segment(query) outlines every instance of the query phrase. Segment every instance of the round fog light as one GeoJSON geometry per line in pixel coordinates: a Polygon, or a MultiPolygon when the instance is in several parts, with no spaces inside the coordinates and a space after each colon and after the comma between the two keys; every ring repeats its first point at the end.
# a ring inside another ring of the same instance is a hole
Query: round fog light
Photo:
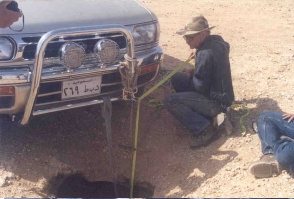
{"type": "Polygon", "coordinates": [[[117,43],[109,39],[103,39],[99,41],[98,41],[95,46],[94,48],[94,52],[98,59],[98,61],[102,63],[103,64],[108,65],[113,63],[117,61],[118,57],[119,57],[120,51],[119,47],[117,43]]]}
{"type": "Polygon", "coordinates": [[[85,59],[86,55],[85,49],[80,45],[76,43],[72,42],[68,42],[68,43],[63,44],[61,48],[60,49],[60,60],[65,67],[69,69],[74,69],[80,67],[83,63],[85,59]]]}

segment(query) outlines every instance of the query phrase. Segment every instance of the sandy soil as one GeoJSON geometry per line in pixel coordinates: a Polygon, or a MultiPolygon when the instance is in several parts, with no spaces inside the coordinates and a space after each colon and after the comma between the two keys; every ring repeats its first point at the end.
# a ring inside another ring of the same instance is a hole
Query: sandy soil
{"type": "MultiPolygon", "coordinates": [[[[285,172],[278,176],[266,179],[255,179],[248,171],[248,167],[252,161],[257,160],[261,154],[258,136],[251,129],[251,122],[256,120],[259,114],[264,110],[270,110],[293,113],[293,86],[294,46],[294,2],[290,0],[277,1],[273,0],[229,0],[223,1],[204,0],[200,1],[190,0],[180,0],[176,1],[164,0],[143,0],[144,4],[153,10],[158,17],[161,24],[161,39],[160,44],[164,50],[165,56],[163,65],[164,69],[173,69],[188,57],[191,51],[180,36],[175,34],[193,13],[202,13],[208,20],[210,25],[217,26],[212,30],[212,34],[220,34],[231,46],[230,59],[236,100],[246,103],[250,110],[249,116],[245,118],[244,123],[247,129],[247,135],[243,138],[238,124],[240,116],[245,112],[241,110],[233,110],[233,133],[229,136],[223,134],[219,139],[208,146],[195,150],[189,148],[190,133],[175,120],[164,108],[158,116],[151,114],[155,111],[146,105],[148,99],[155,98],[161,100],[171,91],[164,87],[160,88],[143,101],[141,106],[140,129],[137,163],[136,180],[149,182],[155,186],[155,197],[290,197],[294,195],[294,179],[285,172]]],[[[47,182],[59,173],[82,171],[89,180],[112,180],[112,175],[108,157],[108,151],[104,123],[101,117],[100,106],[96,106],[41,116],[33,118],[29,126],[19,130],[11,130],[2,135],[0,163],[0,197],[45,197],[52,196],[46,190],[47,182]]],[[[115,163],[118,174],[129,178],[131,171],[132,151],[129,147],[133,146],[133,133],[129,129],[130,114],[130,103],[114,103],[113,112],[113,136],[115,148],[115,163]]]]}

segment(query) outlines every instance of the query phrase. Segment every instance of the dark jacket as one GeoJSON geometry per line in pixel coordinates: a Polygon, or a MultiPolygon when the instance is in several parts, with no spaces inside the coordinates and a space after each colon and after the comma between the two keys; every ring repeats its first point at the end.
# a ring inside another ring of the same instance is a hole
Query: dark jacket
{"type": "Polygon", "coordinates": [[[209,98],[217,101],[223,105],[221,106],[227,107],[231,105],[234,100],[234,94],[232,82],[230,66],[229,57],[229,53],[230,47],[228,43],[223,40],[221,36],[215,35],[209,35],[205,40],[198,48],[196,54],[195,69],[195,73],[192,80],[194,86],[197,91],[202,93],[209,98]]]}

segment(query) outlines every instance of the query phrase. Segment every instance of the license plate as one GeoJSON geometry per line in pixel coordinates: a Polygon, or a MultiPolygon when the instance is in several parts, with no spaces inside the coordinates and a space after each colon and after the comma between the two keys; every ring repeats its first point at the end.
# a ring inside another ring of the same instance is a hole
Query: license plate
{"type": "Polygon", "coordinates": [[[62,84],[62,99],[65,99],[78,97],[90,95],[95,94],[99,94],[101,91],[101,84],[102,76],[96,76],[98,77],[93,77],[80,79],[76,80],[64,81],[62,84]]]}

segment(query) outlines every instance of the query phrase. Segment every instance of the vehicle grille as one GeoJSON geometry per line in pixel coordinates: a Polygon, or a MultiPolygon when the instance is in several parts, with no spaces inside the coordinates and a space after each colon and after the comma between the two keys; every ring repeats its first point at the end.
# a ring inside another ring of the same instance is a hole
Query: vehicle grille
{"type": "MultiPolygon", "coordinates": [[[[50,103],[54,104],[57,102],[62,102],[61,99],[62,81],[57,81],[59,82],[55,82],[41,83],[38,95],[36,102],[37,105],[41,105],[45,103],[50,103]],[[49,94],[46,96],[41,96],[39,95],[44,95],[42,94],[49,94]]],[[[98,95],[101,95],[106,94],[118,91],[120,91],[120,95],[122,90],[121,77],[119,72],[114,72],[116,73],[106,74],[102,76],[101,94],[98,95]],[[116,85],[106,86],[106,84],[114,84],[116,85]]],[[[137,84],[140,85],[148,82],[155,76],[156,72],[157,71],[154,71],[149,73],[145,74],[139,76],[137,84]]],[[[70,99],[71,102],[75,100],[76,99],[70,99]]]]}
{"type": "MultiPolygon", "coordinates": [[[[124,36],[122,35],[109,34],[105,34],[103,35],[99,35],[99,38],[93,35],[77,37],[72,37],[62,38],[61,42],[60,39],[55,39],[50,42],[47,46],[46,50],[45,51],[45,58],[55,58],[59,56],[59,50],[63,44],[70,41],[79,43],[80,44],[85,48],[87,54],[89,54],[93,53],[94,47],[96,43],[100,40],[105,38],[110,39],[114,41],[119,45],[120,49],[125,48],[126,48],[126,41],[124,36]]],[[[22,40],[28,43],[30,43],[24,47],[23,58],[26,59],[31,60],[35,58],[35,54],[37,46],[37,44],[41,37],[23,37],[22,40]]]]}

